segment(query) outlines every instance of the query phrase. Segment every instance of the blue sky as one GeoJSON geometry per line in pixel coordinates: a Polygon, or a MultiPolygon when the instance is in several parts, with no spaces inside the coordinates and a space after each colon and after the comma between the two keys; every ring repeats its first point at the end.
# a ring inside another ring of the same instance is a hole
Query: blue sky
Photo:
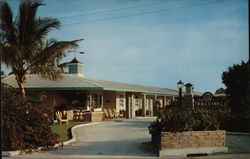
{"type": "MultiPolygon", "coordinates": [[[[177,89],[176,83],[181,79],[185,83],[192,83],[197,91],[203,92],[208,91],[215,92],[216,89],[224,86],[221,81],[221,75],[229,66],[248,60],[249,41],[248,40],[248,13],[247,0],[49,0],[44,0],[45,6],[40,6],[38,14],[42,17],[46,16],[58,18],[61,22],[61,29],[52,31],[48,36],[61,40],[71,40],[84,38],[77,51],[84,51],[85,55],[79,54],[76,55],[79,60],[85,63],[84,70],[85,75],[91,77],[105,80],[177,89]]],[[[19,1],[15,0],[8,0],[16,15],[19,1]]],[[[75,55],[71,53],[61,61],[65,62],[73,59],[75,55]]],[[[1,67],[7,72],[6,67],[1,67]]]]}

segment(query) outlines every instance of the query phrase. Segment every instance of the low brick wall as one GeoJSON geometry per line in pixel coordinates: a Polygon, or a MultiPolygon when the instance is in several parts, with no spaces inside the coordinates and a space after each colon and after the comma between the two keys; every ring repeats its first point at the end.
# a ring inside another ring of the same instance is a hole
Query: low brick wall
{"type": "MultiPolygon", "coordinates": [[[[220,153],[224,153],[228,152],[228,148],[225,145],[226,131],[222,130],[217,130],[219,131],[197,131],[175,132],[162,132],[159,141],[156,145],[159,149],[159,156],[162,157],[186,157],[190,154],[205,154],[220,153]]],[[[153,138],[156,139],[158,138],[153,138]]]]}
{"type": "Polygon", "coordinates": [[[225,145],[225,137],[226,132],[223,130],[219,130],[217,131],[196,131],[176,132],[177,133],[169,132],[162,132],[161,135],[161,149],[167,149],[186,148],[192,148],[211,147],[224,147],[225,145]]]}
{"type": "Polygon", "coordinates": [[[85,121],[98,122],[103,120],[103,112],[86,112],[85,115],[84,119],[85,121]]]}

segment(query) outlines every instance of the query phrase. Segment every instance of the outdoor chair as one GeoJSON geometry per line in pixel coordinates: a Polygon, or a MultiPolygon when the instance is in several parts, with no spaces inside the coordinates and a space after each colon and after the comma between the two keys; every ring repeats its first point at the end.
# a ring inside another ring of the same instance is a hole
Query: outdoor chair
{"type": "Polygon", "coordinates": [[[109,108],[108,107],[108,112],[112,120],[112,118],[118,118],[118,115],[113,113],[111,109],[109,108]]]}
{"type": "Polygon", "coordinates": [[[110,119],[111,118],[109,114],[107,109],[105,108],[103,108],[104,116],[105,119],[110,119]]]}
{"type": "Polygon", "coordinates": [[[119,117],[124,118],[125,118],[125,110],[120,110],[119,113],[119,117]]]}
{"type": "Polygon", "coordinates": [[[62,113],[58,111],[57,110],[56,115],[57,119],[60,125],[63,123],[67,123],[68,125],[69,122],[67,118],[65,119],[66,118],[62,118],[62,113]]]}
{"type": "Polygon", "coordinates": [[[122,114],[119,113],[119,111],[118,113],[114,107],[112,114],[113,112],[113,115],[117,118],[122,118],[122,114]]]}

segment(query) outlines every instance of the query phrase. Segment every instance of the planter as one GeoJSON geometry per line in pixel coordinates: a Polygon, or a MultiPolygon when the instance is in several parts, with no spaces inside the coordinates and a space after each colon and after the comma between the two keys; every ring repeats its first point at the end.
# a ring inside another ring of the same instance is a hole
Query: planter
{"type": "Polygon", "coordinates": [[[86,112],[85,115],[84,120],[87,121],[95,122],[99,122],[103,120],[103,112],[86,112]]]}
{"type": "Polygon", "coordinates": [[[175,132],[161,132],[161,135],[159,153],[160,157],[171,157],[175,156],[182,157],[186,157],[187,155],[196,154],[207,154],[223,152],[224,153],[228,151],[228,147],[225,147],[225,142],[226,132],[223,130],[219,130],[215,131],[197,131],[175,132]]]}

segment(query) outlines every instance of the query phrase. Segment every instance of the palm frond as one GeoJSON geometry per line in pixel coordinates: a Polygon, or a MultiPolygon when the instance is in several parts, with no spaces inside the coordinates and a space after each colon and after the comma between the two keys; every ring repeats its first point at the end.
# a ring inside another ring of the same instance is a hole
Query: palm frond
{"type": "Polygon", "coordinates": [[[26,0],[22,2],[19,8],[19,18],[17,23],[19,32],[18,38],[19,36],[19,43],[25,46],[29,46],[32,41],[32,35],[33,35],[36,18],[36,15],[38,7],[43,4],[38,2],[29,0],[26,0]]]}
{"type": "Polygon", "coordinates": [[[7,67],[9,67],[13,66],[13,64],[18,62],[19,61],[20,61],[19,57],[17,52],[18,48],[17,46],[8,44],[9,45],[0,43],[0,47],[1,49],[0,54],[1,58],[1,62],[5,63],[7,67]]]}
{"type": "Polygon", "coordinates": [[[42,39],[47,36],[48,32],[49,32],[53,29],[58,29],[60,27],[60,23],[57,19],[45,17],[46,18],[38,18],[35,23],[33,39],[35,40],[40,39],[42,39]]]}
{"type": "Polygon", "coordinates": [[[0,39],[1,43],[16,43],[16,39],[15,30],[16,32],[13,22],[13,14],[10,7],[9,7],[8,3],[4,2],[3,1],[0,5],[0,18],[1,24],[0,22],[1,37],[0,39]]]}
{"type": "Polygon", "coordinates": [[[31,70],[31,73],[34,74],[38,74],[40,77],[52,80],[58,80],[62,79],[62,75],[63,71],[59,69],[55,68],[52,64],[50,65],[43,66],[39,66],[35,65],[31,70]]]}
{"type": "Polygon", "coordinates": [[[77,41],[78,42],[82,40],[81,38],[80,40],[68,41],[53,42],[48,46],[42,50],[35,56],[31,59],[33,59],[29,66],[26,68],[28,69],[32,67],[34,67],[34,65],[40,66],[44,66],[51,62],[54,62],[55,59],[60,57],[65,56],[65,51],[68,49],[78,47],[77,41]]]}

